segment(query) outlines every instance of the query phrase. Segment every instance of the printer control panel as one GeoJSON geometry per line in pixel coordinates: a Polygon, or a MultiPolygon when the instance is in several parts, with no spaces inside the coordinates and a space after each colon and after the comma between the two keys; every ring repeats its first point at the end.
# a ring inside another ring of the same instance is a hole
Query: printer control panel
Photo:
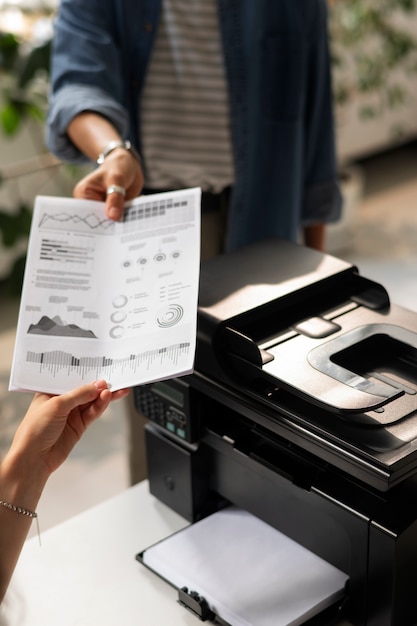
{"type": "Polygon", "coordinates": [[[134,399],[136,409],[148,419],[166,431],[184,441],[192,443],[198,437],[198,419],[190,420],[190,411],[198,409],[192,404],[193,391],[183,379],[178,378],[165,381],[160,381],[140,386],[134,387],[134,399]]]}

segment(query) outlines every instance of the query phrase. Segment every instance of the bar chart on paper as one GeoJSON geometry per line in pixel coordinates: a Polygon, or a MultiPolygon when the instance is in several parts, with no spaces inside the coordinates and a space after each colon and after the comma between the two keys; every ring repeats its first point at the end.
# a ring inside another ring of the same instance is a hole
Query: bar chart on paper
{"type": "Polygon", "coordinates": [[[50,375],[54,376],[65,369],[69,374],[74,370],[84,380],[89,380],[91,376],[108,378],[118,371],[129,371],[133,373],[137,371],[150,372],[156,366],[161,365],[163,360],[169,359],[176,368],[183,360],[189,356],[191,348],[190,343],[177,344],[136,354],[131,354],[127,357],[115,358],[103,356],[89,357],[78,357],[72,354],[58,350],[47,352],[37,352],[28,351],[26,355],[27,363],[37,364],[40,372],[46,372],[50,375]]]}

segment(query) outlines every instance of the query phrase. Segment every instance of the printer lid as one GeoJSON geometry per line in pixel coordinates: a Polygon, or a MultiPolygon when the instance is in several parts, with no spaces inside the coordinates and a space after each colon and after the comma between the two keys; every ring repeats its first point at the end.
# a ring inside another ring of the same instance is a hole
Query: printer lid
{"type": "Polygon", "coordinates": [[[324,255],[312,249],[303,247],[284,240],[272,238],[230,253],[216,257],[203,263],[200,277],[199,310],[216,319],[218,323],[231,319],[289,295],[326,279],[346,273],[350,274],[357,269],[350,264],[329,255],[324,255]]]}
{"type": "Polygon", "coordinates": [[[356,455],[359,465],[375,474],[378,485],[390,486],[416,470],[417,462],[417,314],[392,304],[384,287],[361,276],[355,266],[333,257],[286,241],[271,239],[216,258],[202,265],[198,319],[198,336],[195,372],[223,388],[233,389],[250,403],[259,407],[280,409],[295,423],[302,424],[304,435],[312,440],[319,434],[326,441],[327,453],[336,446],[343,465],[350,454],[356,455]]]}
{"type": "MultiPolygon", "coordinates": [[[[356,360],[361,350],[368,351],[370,343],[374,348],[382,335],[390,335],[394,343],[406,343],[417,349],[417,334],[410,329],[401,328],[397,320],[382,319],[381,312],[390,310],[389,296],[382,286],[362,277],[354,266],[335,258],[292,243],[273,239],[215,259],[202,267],[199,306],[199,337],[210,341],[219,362],[233,361],[243,380],[247,375],[267,378],[320,406],[336,412],[361,413],[379,408],[388,401],[402,394],[403,390],[387,382],[382,375],[365,376],[355,370],[353,347],[356,347],[356,360]]],[[[210,371],[210,360],[199,358],[198,369],[210,371]]]]}

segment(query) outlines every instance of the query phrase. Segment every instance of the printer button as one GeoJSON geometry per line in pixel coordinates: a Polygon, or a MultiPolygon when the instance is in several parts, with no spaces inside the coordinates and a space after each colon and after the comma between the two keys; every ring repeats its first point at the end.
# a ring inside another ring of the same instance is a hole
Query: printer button
{"type": "Polygon", "coordinates": [[[311,338],[323,338],[341,330],[341,326],[332,321],[327,320],[318,316],[304,320],[292,327],[296,332],[311,338]]]}

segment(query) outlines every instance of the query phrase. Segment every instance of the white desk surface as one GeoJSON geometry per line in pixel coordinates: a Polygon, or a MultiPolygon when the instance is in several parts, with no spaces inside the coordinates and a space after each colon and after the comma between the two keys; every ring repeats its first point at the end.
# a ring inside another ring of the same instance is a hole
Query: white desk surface
{"type": "Polygon", "coordinates": [[[186,521],[149,494],[147,480],[119,495],[45,532],[40,547],[36,536],[26,542],[8,592],[0,610],[0,626],[196,626],[202,622],[177,603],[177,591],[135,560],[135,556],[138,552],[187,525],[186,521]]]}

